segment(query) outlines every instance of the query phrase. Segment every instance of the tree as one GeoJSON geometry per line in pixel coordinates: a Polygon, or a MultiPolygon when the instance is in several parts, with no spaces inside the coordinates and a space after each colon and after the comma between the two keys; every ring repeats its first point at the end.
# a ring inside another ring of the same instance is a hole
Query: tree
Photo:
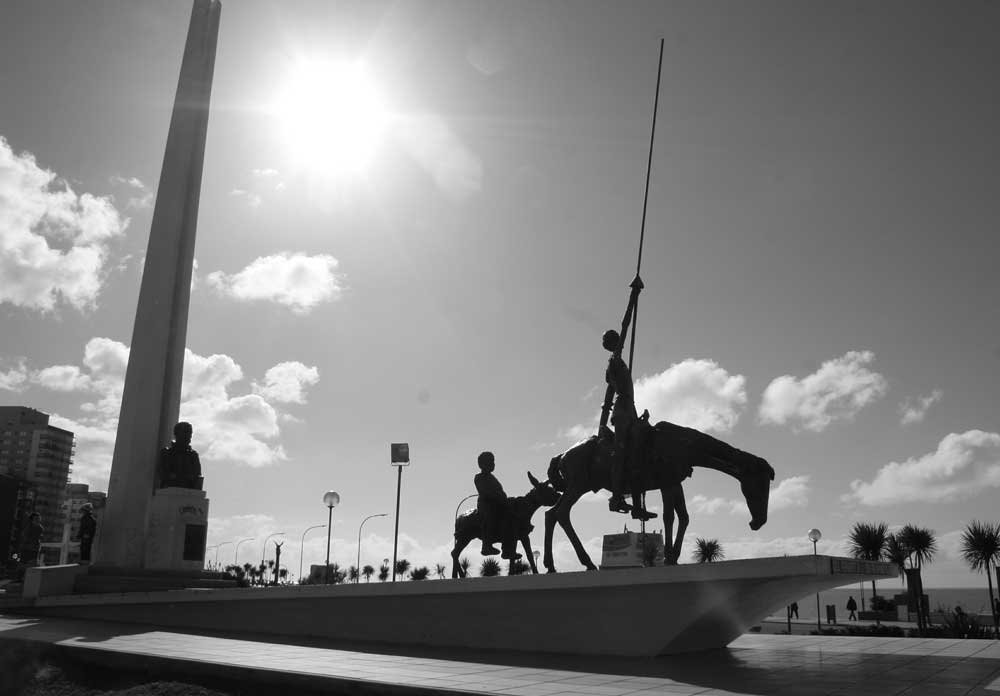
{"type": "Polygon", "coordinates": [[[447,570],[446,566],[442,564],[436,564],[435,571],[436,576],[440,579],[445,579],[447,570]]]}
{"type": "Polygon", "coordinates": [[[365,565],[361,572],[362,576],[366,579],[366,582],[370,582],[370,579],[375,572],[375,569],[370,565],[365,565]]]}
{"type": "Polygon", "coordinates": [[[489,577],[498,576],[502,570],[499,562],[493,558],[487,557],[482,562],[479,573],[481,577],[489,577]]]}
{"type": "Polygon", "coordinates": [[[906,577],[904,572],[907,553],[901,542],[896,534],[889,534],[886,539],[886,543],[884,549],[884,559],[896,565],[905,587],[906,577]]]}
{"type": "Polygon", "coordinates": [[[378,576],[379,582],[385,582],[389,578],[390,570],[388,565],[384,564],[380,566],[378,576]]]}
{"type": "Polygon", "coordinates": [[[350,582],[357,583],[359,579],[359,569],[355,565],[351,565],[348,570],[348,579],[350,582]]]}
{"type": "Polygon", "coordinates": [[[911,567],[922,568],[923,564],[931,562],[937,549],[935,536],[933,531],[913,525],[907,524],[900,531],[898,535],[901,544],[905,550],[911,567]]]}
{"type": "Polygon", "coordinates": [[[697,538],[694,553],[694,560],[699,563],[709,563],[724,559],[724,553],[720,543],[717,539],[709,539],[697,538]]]}
{"type": "Polygon", "coordinates": [[[991,568],[1000,564],[1000,524],[985,523],[973,520],[967,527],[963,533],[961,541],[961,551],[963,558],[973,571],[985,572],[988,582],[990,607],[993,618],[995,630],[1000,637],[1000,622],[993,600],[993,589],[991,568]]]}
{"type": "Polygon", "coordinates": [[[407,573],[411,566],[411,563],[407,559],[403,558],[396,561],[395,566],[395,575],[398,577],[405,577],[407,573]]]}
{"type": "Polygon", "coordinates": [[[459,561],[459,565],[462,570],[462,577],[468,577],[468,572],[471,566],[471,563],[468,557],[462,556],[459,561]]]}
{"type": "Polygon", "coordinates": [[[409,578],[413,581],[426,580],[430,574],[430,569],[426,566],[422,566],[417,568],[412,569],[409,574],[409,578]]]}
{"type": "Polygon", "coordinates": [[[287,581],[288,572],[287,568],[280,568],[279,571],[279,577],[282,582],[287,581]]]}
{"type": "Polygon", "coordinates": [[[508,575],[510,576],[521,575],[527,572],[530,568],[526,562],[520,559],[510,562],[508,569],[508,575]]]}
{"type": "MultiPolygon", "coordinates": [[[[848,537],[849,552],[856,559],[871,561],[879,561],[884,558],[887,539],[888,525],[883,522],[874,523],[856,522],[850,531],[848,537]]],[[[873,597],[877,595],[876,588],[876,582],[872,578],[872,593],[873,597]]]]}

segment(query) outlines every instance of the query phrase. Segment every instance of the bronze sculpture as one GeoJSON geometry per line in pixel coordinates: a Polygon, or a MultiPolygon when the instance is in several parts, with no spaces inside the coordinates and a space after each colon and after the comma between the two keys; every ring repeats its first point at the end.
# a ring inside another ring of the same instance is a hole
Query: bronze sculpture
{"type": "MultiPolygon", "coordinates": [[[[507,524],[502,526],[501,544],[516,548],[516,543],[520,541],[528,563],[533,573],[538,573],[531,547],[529,535],[534,528],[530,519],[540,506],[552,506],[560,500],[559,492],[547,481],[541,482],[529,472],[528,477],[533,487],[527,494],[509,499],[507,524]]],[[[465,577],[466,573],[462,567],[459,558],[462,551],[473,539],[480,538],[482,533],[482,523],[479,510],[474,510],[461,514],[456,518],[454,534],[455,544],[451,554],[453,559],[452,578],[465,577]]]]}
{"type": "MultiPolygon", "coordinates": [[[[648,424],[648,413],[639,422],[643,442],[640,452],[642,466],[640,474],[643,491],[659,489],[663,495],[666,536],[671,536],[674,512],[678,512],[680,523],[677,535],[665,557],[665,565],[677,564],[688,515],[683,503],[682,481],[691,475],[693,467],[712,468],[737,478],[751,514],[750,529],[757,530],[766,523],[770,481],[774,479],[774,470],[764,459],[740,450],[696,430],[661,421],[654,426],[648,424]]],[[[548,572],[555,572],[552,554],[552,540],[556,522],[562,526],[582,563],[589,571],[596,569],[570,522],[570,509],[585,492],[611,488],[610,438],[606,435],[591,437],[552,459],[548,471],[549,481],[563,496],[545,515],[544,564],[548,572]]]]}
{"type": "Polygon", "coordinates": [[[186,422],[179,422],[174,427],[174,442],[160,451],[158,474],[159,481],[157,488],[175,487],[202,490],[203,484],[200,462],[197,452],[190,447],[193,431],[191,424],[186,422]]]}
{"type": "MultiPolygon", "coordinates": [[[[478,457],[477,462],[481,472],[474,477],[474,484],[478,494],[477,509],[482,526],[482,532],[480,536],[482,540],[481,556],[495,555],[502,552],[491,545],[494,540],[501,538],[500,529],[507,516],[508,498],[501,484],[493,474],[495,467],[495,458],[492,452],[484,451],[478,457]]],[[[513,560],[516,553],[511,542],[503,546],[502,558],[513,560]]]]}

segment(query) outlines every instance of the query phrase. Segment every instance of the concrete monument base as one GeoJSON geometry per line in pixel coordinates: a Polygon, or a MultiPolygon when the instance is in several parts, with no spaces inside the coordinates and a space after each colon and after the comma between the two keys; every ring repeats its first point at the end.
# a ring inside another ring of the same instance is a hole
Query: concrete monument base
{"type": "Polygon", "coordinates": [[[205,491],[185,488],[161,488],[155,492],[149,507],[150,513],[146,539],[145,570],[178,570],[201,571],[204,565],[209,503],[205,491]]]}
{"type": "Polygon", "coordinates": [[[338,641],[595,655],[653,656],[724,647],[755,624],[805,594],[866,580],[895,577],[898,571],[893,564],[813,555],[594,572],[410,582],[256,588],[43,597],[18,611],[29,614],[107,620],[209,632],[225,625],[227,631],[338,641]]]}

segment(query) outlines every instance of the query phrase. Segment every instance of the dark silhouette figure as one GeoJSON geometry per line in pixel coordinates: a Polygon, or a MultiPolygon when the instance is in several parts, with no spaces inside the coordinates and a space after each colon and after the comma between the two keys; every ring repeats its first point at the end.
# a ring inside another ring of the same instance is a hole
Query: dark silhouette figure
{"type": "Polygon", "coordinates": [[[44,532],[44,528],[41,523],[41,517],[39,513],[34,512],[29,515],[28,523],[22,533],[19,549],[19,560],[23,567],[32,567],[37,565],[38,556],[40,551],[41,539],[44,532]]]}
{"type": "Polygon", "coordinates": [[[638,419],[635,406],[632,376],[629,368],[621,356],[622,341],[618,331],[608,329],[602,337],[602,346],[611,353],[605,375],[609,394],[613,392],[615,397],[610,423],[614,426],[614,447],[612,451],[612,496],[609,500],[609,509],[614,512],[629,513],[634,519],[649,520],[657,516],[645,510],[643,504],[643,492],[640,475],[641,459],[636,443],[638,433],[634,427],[638,419]],[[626,480],[630,485],[632,496],[632,506],[627,505],[624,498],[626,480]]]}
{"type": "MultiPolygon", "coordinates": [[[[508,503],[508,498],[501,484],[493,474],[495,467],[495,458],[492,452],[484,451],[479,455],[477,461],[481,472],[474,477],[474,483],[478,494],[477,509],[482,527],[480,536],[482,540],[481,554],[487,556],[502,553],[491,544],[501,538],[501,530],[505,520],[508,503]]],[[[503,546],[502,558],[510,560],[512,551],[511,546],[503,546]]]]}
{"type": "Polygon", "coordinates": [[[80,559],[80,564],[86,564],[90,563],[92,546],[96,533],[97,526],[96,519],[93,513],[93,507],[91,503],[85,503],[81,508],[81,513],[79,527],[80,559]]]}
{"type": "MultiPolygon", "coordinates": [[[[540,482],[529,471],[528,476],[533,488],[525,495],[508,499],[507,518],[508,522],[503,528],[504,537],[501,541],[506,548],[508,542],[511,548],[515,548],[519,540],[527,558],[527,562],[533,573],[538,572],[531,547],[529,534],[534,528],[530,520],[539,507],[553,505],[559,501],[559,493],[547,482],[540,482]]],[[[473,539],[481,538],[483,526],[481,518],[481,509],[476,509],[462,514],[456,518],[454,534],[455,544],[451,554],[453,559],[452,578],[466,577],[466,572],[460,561],[460,554],[473,539]]]]}
{"type": "Polygon", "coordinates": [[[274,570],[274,576],[273,585],[277,586],[279,583],[279,576],[280,562],[281,548],[284,542],[275,542],[276,552],[274,570]]]}
{"type": "Polygon", "coordinates": [[[200,461],[197,452],[190,447],[193,431],[191,424],[186,422],[179,422],[173,427],[174,439],[171,445],[162,449],[160,453],[159,470],[159,488],[175,487],[202,490],[203,484],[200,461]]]}
{"type": "Polygon", "coordinates": [[[850,595],[846,604],[846,608],[849,613],[848,620],[857,621],[857,617],[856,613],[857,609],[857,605],[856,600],[850,595]]]}
{"type": "MultiPolygon", "coordinates": [[[[669,535],[677,502],[683,495],[680,485],[692,472],[692,467],[711,468],[734,477],[739,481],[751,515],[750,528],[755,531],[766,523],[770,481],[774,479],[774,470],[764,459],[740,450],[698,431],[663,421],[649,428],[644,437],[648,464],[641,473],[642,490],[660,490],[664,500],[665,533],[669,535]]],[[[585,492],[611,488],[611,465],[606,440],[594,435],[552,459],[548,471],[549,481],[563,494],[559,502],[546,513],[545,566],[549,572],[555,572],[552,556],[552,538],[556,522],[560,524],[577,553],[579,561],[589,570],[596,569],[571,524],[570,513],[572,507],[585,492]]],[[[677,563],[687,518],[684,510],[681,532],[674,541],[670,553],[665,553],[665,564],[677,563]]]]}
{"type": "Polygon", "coordinates": [[[799,618],[799,608],[797,602],[792,602],[789,608],[789,613],[790,617],[799,618]]]}

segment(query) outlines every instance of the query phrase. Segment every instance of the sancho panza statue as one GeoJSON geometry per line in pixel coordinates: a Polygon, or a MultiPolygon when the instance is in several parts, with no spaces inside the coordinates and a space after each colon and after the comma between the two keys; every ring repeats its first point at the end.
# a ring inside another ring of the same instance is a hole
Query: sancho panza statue
{"type": "Polygon", "coordinates": [[[191,424],[186,422],[179,422],[173,428],[174,440],[169,446],[162,449],[160,453],[158,470],[159,478],[158,488],[175,487],[202,490],[203,480],[198,453],[190,447],[193,431],[191,424]]]}

